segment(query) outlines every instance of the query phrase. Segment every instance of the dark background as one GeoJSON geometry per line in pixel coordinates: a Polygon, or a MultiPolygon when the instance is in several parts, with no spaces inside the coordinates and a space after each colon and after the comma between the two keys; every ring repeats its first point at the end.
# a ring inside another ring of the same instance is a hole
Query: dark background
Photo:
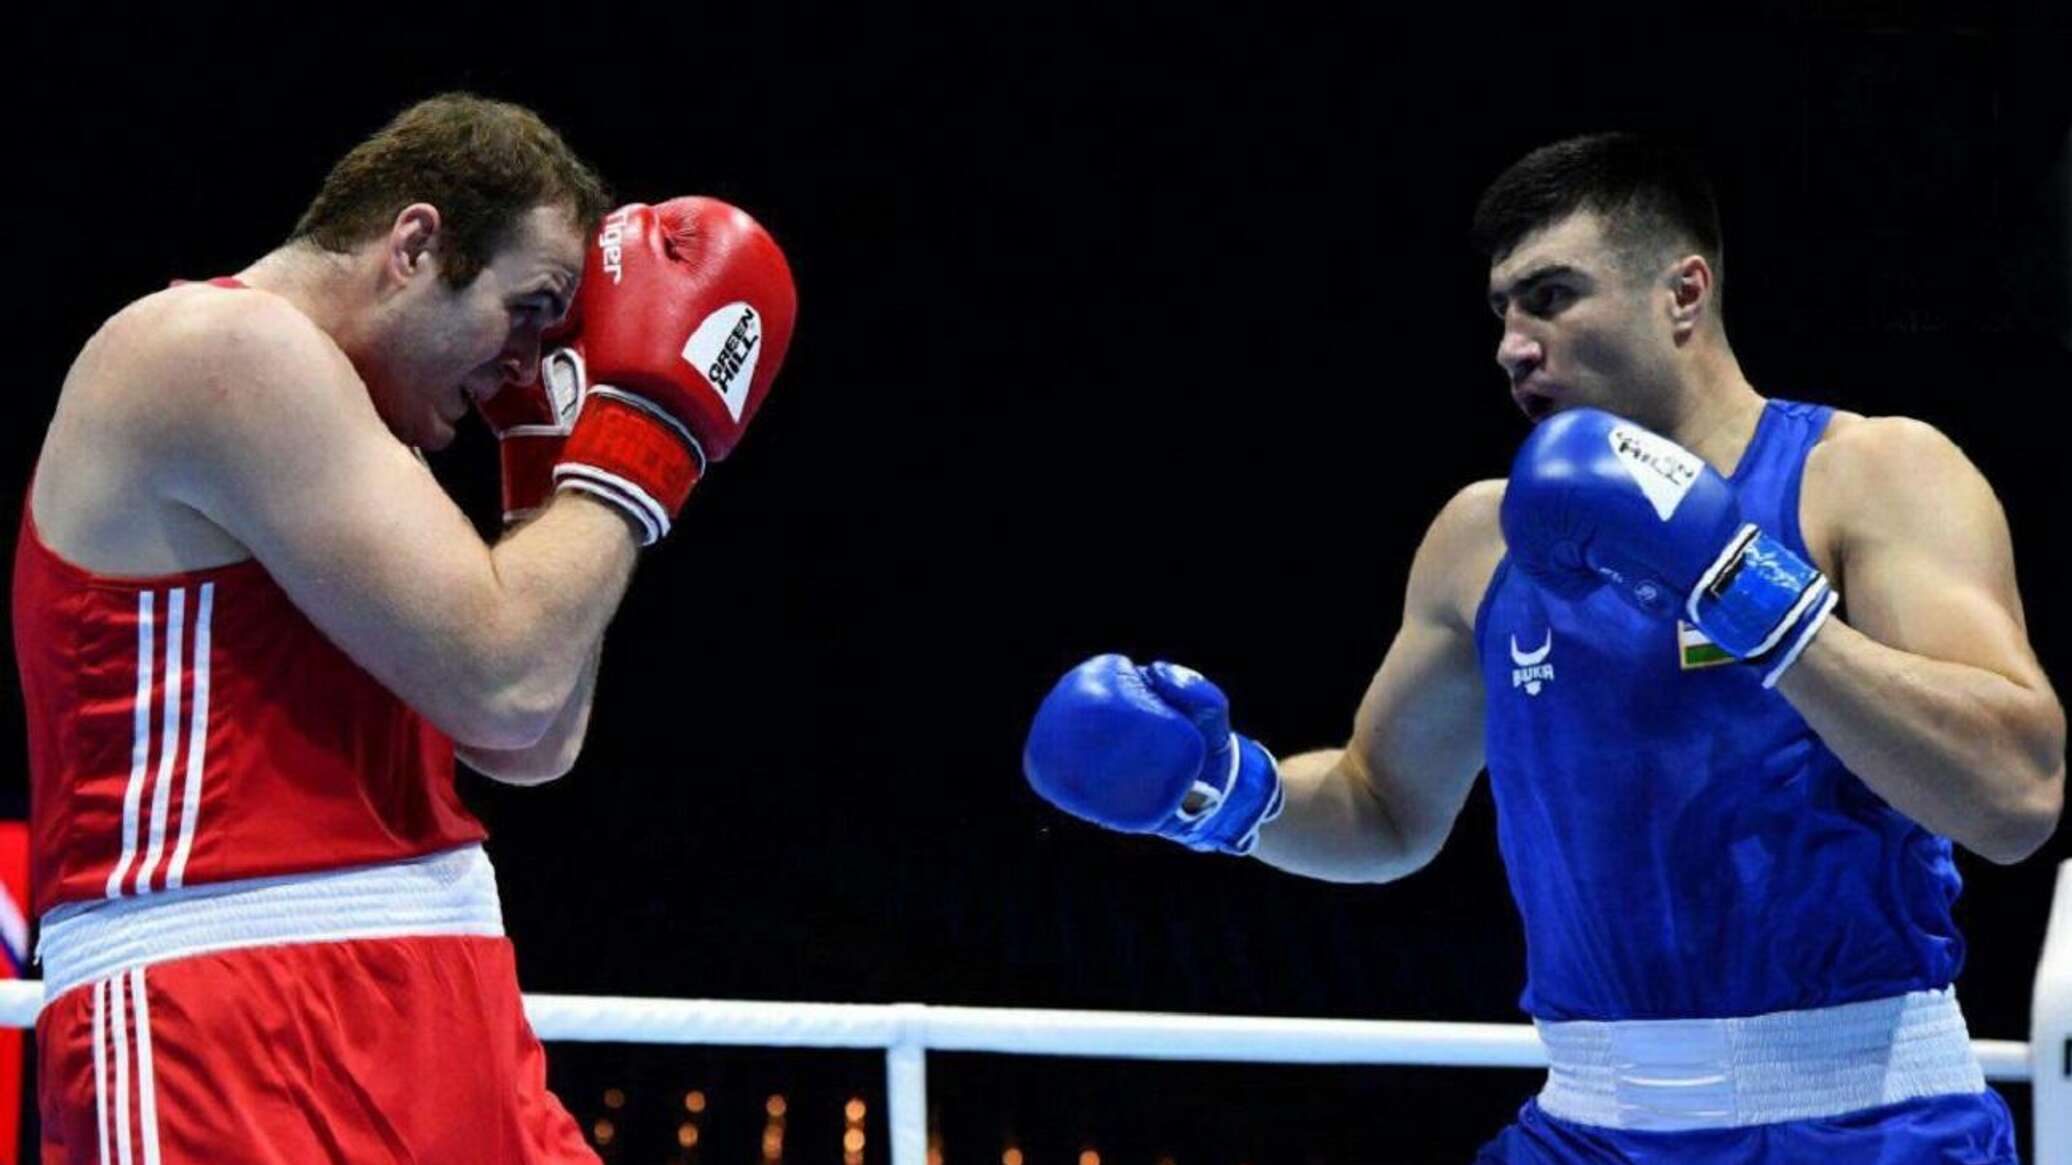
{"type": "MultiPolygon", "coordinates": [[[[170,277],[229,273],[279,242],[333,160],[411,99],[459,86],[533,105],[630,200],[709,192],[750,208],[787,248],[801,289],[801,321],[783,377],[743,448],[699,490],[674,538],[648,557],[612,632],[585,760],[564,782],[527,791],[464,776],[464,795],[489,824],[525,988],[541,991],[1514,1021],[1523,959],[1484,785],[1433,867],[1390,887],[1333,887],[1074,824],[1035,799],[1018,774],[1025,719],[1057,672],[1101,649],[1188,661],[1232,693],[1239,726],[1284,754],[1339,741],[1395,627],[1408,554],[1438,505],[1468,479],[1500,475],[1525,427],[1506,397],[1465,218],[1480,187],[1526,149],[1572,133],[1625,126],[1675,133],[1708,159],[1724,200],[1729,328],[1749,377],[1766,392],[1927,419],[1954,436],[1998,487],[2013,525],[2034,643],[2061,684],[2071,663],[2061,402],[2072,385],[2072,257],[2066,24],[2047,7],[1854,3],[1581,23],[1551,10],[1480,5],[1347,17],[1281,7],[1179,19],[1136,8],[941,17],[714,6],[482,13],[481,25],[409,10],[193,17],[161,29],[86,25],[24,34],[12,77],[14,333],[0,506],[14,512],[67,363],[102,318],[170,277]]],[[[947,1165],[992,1163],[1011,1139],[1044,1165],[1095,1144],[1108,1162],[1464,1161],[1538,1085],[1536,1073],[1152,1064],[935,1056],[931,1091],[947,1165]]],[[[789,1094],[787,1159],[834,1162],[845,1097],[870,1100],[870,1160],[885,1159],[877,1056],[555,1045],[552,1080],[582,1121],[613,1120],[612,1160],[666,1160],[689,1086],[708,1092],[699,1160],[753,1160],[767,1093],[789,1094]]],[[[1971,957],[1961,987],[1975,1036],[2022,1039],[2060,838],[2016,869],[1963,858],[1971,957]]],[[[435,467],[474,514],[494,510],[494,448],[474,429],[435,467]]],[[[0,742],[22,756],[19,699],[0,700],[0,742]]],[[[2027,1088],[2003,1089],[2027,1126],[2027,1088]]],[[[17,778],[0,810],[26,810],[17,778]]]]}

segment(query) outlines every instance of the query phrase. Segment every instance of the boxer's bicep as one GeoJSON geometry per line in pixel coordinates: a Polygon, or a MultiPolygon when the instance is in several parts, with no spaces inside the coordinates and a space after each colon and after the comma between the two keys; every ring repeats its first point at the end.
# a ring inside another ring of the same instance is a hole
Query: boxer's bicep
{"type": "Polygon", "coordinates": [[[1987,481],[1954,444],[1928,425],[1896,418],[1881,418],[1858,425],[1835,451],[1835,527],[1840,535],[1839,584],[1849,625],[1887,646],[1932,659],[1984,668],[2025,687],[2048,689],[2028,638],[2016,577],[2011,538],[2005,514],[1987,481]]]}
{"type": "Polygon", "coordinates": [[[390,435],[344,357],[289,307],[252,297],[243,321],[219,321],[195,351],[174,355],[170,378],[181,397],[182,420],[168,427],[167,492],[246,545],[301,611],[358,664],[449,733],[464,738],[479,732],[485,665],[495,654],[481,649],[503,617],[488,549],[415,455],[390,435]]]}
{"type": "Polygon", "coordinates": [[[2061,811],[2066,716],[2028,641],[2006,517],[1981,474],[1942,435],[1919,423],[1881,419],[1852,428],[1850,447],[1837,448],[1821,478],[1822,497],[1807,496],[1802,512],[1826,511],[1847,634],[1821,634],[1808,650],[1815,679],[1798,683],[1792,698],[1850,766],[1898,810],[1995,862],[2020,861],[2047,837],[2061,811]]]}
{"type": "Polygon", "coordinates": [[[1482,690],[1470,643],[1455,629],[1437,624],[1405,624],[1399,631],[1362,701],[1347,752],[1406,847],[1428,859],[1446,839],[1483,764],[1482,690]]]}
{"type": "Polygon", "coordinates": [[[1416,553],[1406,591],[1402,623],[1361,703],[1348,751],[1407,843],[1429,855],[1445,840],[1484,762],[1484,697],[1473,639],[1472,610],[1502,552],[1496,519],[1502,483],[1485,481],[1462,491],[1443,509],[1416,553]]]}

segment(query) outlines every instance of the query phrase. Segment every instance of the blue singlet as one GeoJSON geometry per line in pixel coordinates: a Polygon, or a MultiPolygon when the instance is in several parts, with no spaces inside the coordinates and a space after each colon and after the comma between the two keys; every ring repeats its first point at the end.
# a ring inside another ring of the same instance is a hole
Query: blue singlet
{"type": "MultiPolygon", "coordinates": [[[[1779,693],[1761,688],[1759,670],[1724,659],[1693,629],[1636,613],[1606,588],[1577,603],[1560,600],[1532,583],[1506,559],[1497,567],[1477,615],[1475,636],[1485,686],[1487,763],[1498,809],[1500,844],[1526,935],[1529,977],[1520,1005],[1535,1018],[1556,1021],[1735,1017],[1823,1007],[1946,987],[1962,967],[1964,945],[1950,914],[1961,885],[1948,842],[1898,813],[1850,773],[1779,693]]],[[[1731,480],[1746,516],[1811,562],[1799,525],[1799,487],[1805,460],[1832,416],[1826,407],[1771,400],[1731,480]]],[[[1791,1129],[1638,1134],[1560,1126],[1529,1103],[1519,1123],[1488,1149],[1498,1161],[1593,1159],[1679,1160],[1678,1139],[1694,1151],[1707,1138],[1748,1146],[1791,1129]]],[[[1995,1161],[2007,1110],[1992,1093],[1899,1106],[1914,1123],[1957,1104],[1961,1140],[1995,1161]]],[[[1821,1134],[1808,1145],[1870,1147],[1837,1134],[1837,1122],[1802,1122],[1821,1134]]],[[[1794,1150],[1780,1143],[1736,1159],[1787,1160],[1794,1150]]]]}

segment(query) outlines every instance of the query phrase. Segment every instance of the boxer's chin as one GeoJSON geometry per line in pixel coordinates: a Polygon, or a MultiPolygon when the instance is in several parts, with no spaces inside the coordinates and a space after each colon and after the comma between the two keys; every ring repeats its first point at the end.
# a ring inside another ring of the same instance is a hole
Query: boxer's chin
{"type": "Polygon", "coordinates": [[[1529,421],[1536,424],[1560,409],[1560,402],[1545,393],[1527,390],[1514,390],[1513,395],[1514,402],[1529,421]]]}
{"type": "Polygon", "coordinates": [[[444,449],[451,445],[457,434],[456,425],[440,416],[434,416],[414,444],[420,449],[429,452],[436,452],[444,449]]]}
{"type": "Polygon", "coordinates": [[[501,370],[494,366],[477,369],[460,383],[458,390],[463,400],[485,401],[495,396],[503,387],[505,379],[501,370]]]}

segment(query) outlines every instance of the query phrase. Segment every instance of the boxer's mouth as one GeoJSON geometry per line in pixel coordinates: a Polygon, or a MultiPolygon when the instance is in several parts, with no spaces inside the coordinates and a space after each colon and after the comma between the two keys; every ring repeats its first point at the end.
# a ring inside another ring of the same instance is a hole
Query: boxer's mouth
{"type": "Polygon", "coordinates": [[[1511,394],[1515,403],[1531,421],[1537,422],[1557,409],[1558,403],[1552,396],[1524,385],[1517,385],[1512,388],[1511,394]]]}

